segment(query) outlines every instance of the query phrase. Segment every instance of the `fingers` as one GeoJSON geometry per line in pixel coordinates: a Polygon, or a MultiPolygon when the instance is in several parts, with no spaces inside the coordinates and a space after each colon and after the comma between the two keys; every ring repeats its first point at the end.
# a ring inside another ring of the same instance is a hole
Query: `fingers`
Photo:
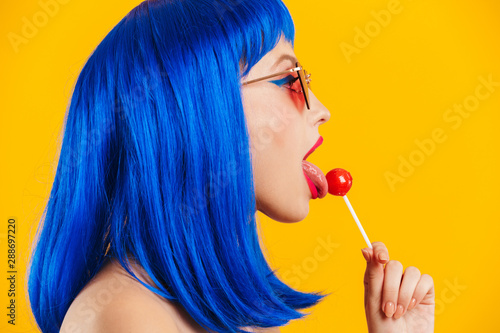
{"type": "Polygon", "coordinates": [[[402,274],[403,270],[403,266],[399,261],[391,260],[386,264],[385,269],[382,304],[382,311],[389,317],[399,318],[419,304],[427,297],[433,301],[434,297],[433,280],[431,276],[427,274],[421,275],[418,268],[411,266],[406,269],[404,275],[402,274]]]}
{"type": "Polygon", "coordinates": [[[374,258],[375,258],[375,262],[373,263],[377,263],[384,264],[389,261],[389,256],[388,251],[386,247],[383,243],[379,242],[373,242],[372,244],[372,248],[364,248],[362,249],[363,255],[364,255],[367,262],[368,263],[372,263],[374,258]]]}
{"type": "Polygon", "coordinates": [[[398,299],[401,281],[402,281],[403,269],[403,265],[399,261],[391,260],[386,264],[385,268],[384,281],[382,301],[382,310],[388,317],[392,317],[396,311],[398,303],[398,299]]]}
{"type": "Polygon", "coordinates": [[[434,286],[432,277],[427,274],[421,275],[419,269],[413,266],[407,267],[403,275],[403,266],[399,261],[393,260],[389,260],[389,255],[386,246],[381,242],[372,242],[372,248],[366,248],[362,249],[363,254],[367,262],[367,266],[364,277],[365,293],[365,307],[368,306],[373,309],[380,309],[385,313],[387,317],[393,317],[397,319],[420,304],[434,304],[434,286]]]}
{"type": "Polygon", "coordinates": [[[369,251],[370,255],[370,261],[373,261],[374,258],[378,263],[383,264],[387,263],[389,260],[389,252],[386,247],[384,243],[380,242],[373,242],[372,245],[373,249],[367,248],[365,249],[369,251]]]}
{"type": "Polygon", "coordinates": [[[422,274],[413,294],[415,301],[411,302],[410,307],[409,305],[408,311],[409,311],[419,304],[427,302],[427,298],[433,302],[434,302],[434,287],[433,278],[427,274],[422,274]]]}
{"type": "Polygon", "coordinates": [[[372,251],[374,255],[371,259],[375,258],[379,263],[384,264],[388,262],[389,260],[389,255],[386,245],[381,242],[373,242],[372,245],[373,248],[372,251]]]}
{"type": "Polygon", "coordinates": [[[405,269],[399,291],[398,300],[396,311],[393,316],[396,320],[402,316],[409,310],[408,308],[412,299],[414,292],[419,281],[421,276],[419,269],[413,266],[410,266],[405,269]]]}
{"type": "Polygon", "coordinates": [[[364,248],[363,250],[365,258],[367,261],[367,266],[364,277],[365,295],[365,307],[369,303],[374,307],[378,308],[382,297],[381,292],[384,281],[384,263],[388,261],[388,251],[385,245],[380,242],[372,242],[372,248],[364,248]]]}

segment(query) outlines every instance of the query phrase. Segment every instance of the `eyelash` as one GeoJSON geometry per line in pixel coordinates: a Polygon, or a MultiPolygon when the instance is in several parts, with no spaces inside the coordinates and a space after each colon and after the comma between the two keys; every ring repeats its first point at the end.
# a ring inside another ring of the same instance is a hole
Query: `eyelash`
{"type": "Polygon", "coordinates": [[[292,88],[292,84],[296,81],[298,80],[298,76],[289,75],[279,80],[275,80],[269,81],[281,87],[284,87],[291,90],[296,91],[296,90],[292,88]]]}

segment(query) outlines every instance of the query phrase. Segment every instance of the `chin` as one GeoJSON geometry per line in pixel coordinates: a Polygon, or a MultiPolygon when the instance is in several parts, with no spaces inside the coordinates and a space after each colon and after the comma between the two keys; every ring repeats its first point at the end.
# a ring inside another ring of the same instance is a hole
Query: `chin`
{"type": "Polygon", "coordinates": [[[279,207],[274,207],[270,206],[266,207],[258,207],[257,210],[261,212],[273,220],[278,222],[289,223],[294,223],[299,222],[305,219],[309,212],[309,200],[304,200],[304,202],[301,202],[294,205],[289,205],[280,209],[279,207]]]}

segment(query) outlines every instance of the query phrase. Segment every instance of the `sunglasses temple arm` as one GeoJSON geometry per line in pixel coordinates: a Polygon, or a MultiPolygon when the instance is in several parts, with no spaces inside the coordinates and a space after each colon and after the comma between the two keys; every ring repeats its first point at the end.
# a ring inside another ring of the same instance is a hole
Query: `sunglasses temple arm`
{"type": "Polygon", "coordinates": [[[297,67],[295,68],[280,72],[269,75],[256,79],[244,82],[245,83],[241,83],[244,85],[260,81],[273,77],[288,73],[289,73],[300,70],[301,68],[299,67],[297,67]]]}

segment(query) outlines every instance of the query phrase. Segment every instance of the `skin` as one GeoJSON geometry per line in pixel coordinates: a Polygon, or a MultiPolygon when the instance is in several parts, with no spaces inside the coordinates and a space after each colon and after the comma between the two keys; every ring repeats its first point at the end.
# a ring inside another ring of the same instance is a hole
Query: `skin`
{"type": "MultiPolygon", "coordinates": [[[[72,303],[65,316],[60,331],[62,333],[100,333],[137,332],[202,333],[208,333],[205,329],[195,321],[184,308],[165,299],[149,290],[137,281],[122,267],[118,261],[110,260],[89,283],[85,286],[72,303]]],[[[149,277],[139,263],[131,260],[131,269],[141,281],[153,286],[158,287],[149,277]]],[[[280,333],[279,327],[276,328],[253,330],[254,333],[280,333]]]]}
{"type": "MultiPolygon", "coordinates": [[[[303,173],[301,162],[304,156],[317,141],[319,137],[319,126],[330,120],[330,112],[315,96],[313,92],[309,91],[311,109],[307,110],[303,94],[292,91],[285,87],[280,87],[268,81],[260,81],[242,87],[243,104],[250,136],[257,210],[265,214],[274,220],[282,222],[297,222],[303,220],[309,212],[309,200],[313,198],[303,173]]],[[[281,38],[277,46],[263,57],[251,69],[247,77],[243,81],[255,79],[295,67],[295,63],[287,60],[273,67],[278,58],[283,54],[288,54],[295,57],[292,45],[281,38]]],[[[287,75],[270,78],[274,80],[281,79],[287,75]]]]}
{"type": "MultiPolygon", "coordinates": [[[[242,95],[252,148],[253,166],[257,209],[274,220],[282,222],[297,222],[303,220],[309,212],[309,201],[312,197],[301,168],[301,160],[319,138],[318,127],[330,119],[330,113],[318,99],[309,91],[311,109],[307,110],[302,93],[297,93],[264,81],[242,87],[242,95]],[[276,126],[276,119],[281,119],[281,126],[276,126]]],[[[410,332],[428,333],[434,331],[434,286],[432,277],[427,274],[421,274],[418,268],[410,265],[403,273],[403,265],[398,261],[389,259],[388,250],[382,242],[373,242],[373,249],[367,248],[363,249],[367,264],[364,278],[365,298],[365,311],[369,333],[410,332]],[[414,297],[417,303],[409,304],[414,297]]],[[[249,76],[243,80],[250,80],[295,67],[293,62],[287,61],[273,67],[277,59],[283,54],[295,56],[291,44],[281,39],[277,46],[267,54],[249,71],[249,76]]]]}
{"type": "Polygon", "coordinates": [[[373,249],[367,248],[361,249],[367,263],[364,279],[364,286],[365,290],[364,297],[365,311],[369,333],[395,332],[408,333],[427,333],[434,332],[435,293],[433,279],[429,274],[421,274],[418,268],[410,266],[403,271],[403,265],[398,261],[389,259],[389,254],[386,246],[381,242],[372,242],[373,249]],[[386,303],[394,304],[386,308],[386,303]],[[412,300],[416,300],[415,304],[412,300]]]}
{"type": "MultiPolygon", "coordinates": [[[[301,167],[302,158],[316,142],[319,137],[319,126],[329,120],[331,114],[309,90],[311,109],[306,108],[302,93],[296,93],[268,82],[259,82],[242,87],[244,109],[250,135],[257,210],[277,221],[290,223],[303,220],[309,212],[309,201],[312,197],[301,167]]],[[[117,262],[110,261],[85,287],[68,309],[60,332],[75,332],[73,327],[78,327],[78,333],[119,332],[177,332],[200,333],[206,331],[194,321],[184,309],[162,298],[148,290],[127,273],[117,262]],[[103,290],[108,290],[111,296],[103,300],[102,295],[103,290]],[[95,315],[95,319],[88,319],[91,308],[95,315]]],[[[416,267],[410,266],[403,272],[403,265],[398,261],[390,260],[386,246],[380,242],[373,242],[373,249],[367,248],[363,249],[367,264],[364,279],[365,296],[364,301],[369,333],[426,333],[434,331],[434,287],[432,278],[427,274],[421,274],[416,267]],[[403,306],[395,313],[384,307],[387,302],[403,306]],[[409,305],[412,298],[416,298],[416,305],[409,305]]],[[[262,58],[250,71],[246,81],[295,67],[289,60],[273,67],[277,59],[284,53],[294,56],[292,45],[281,39],[276,47],[262,58]]],[[[140,279],[154,286],[153,282],[139,264],[133,264],[132,269],[140,279]]],[[[255,330],[255,333],[280,333],[279,327],[255,330]]]]}

